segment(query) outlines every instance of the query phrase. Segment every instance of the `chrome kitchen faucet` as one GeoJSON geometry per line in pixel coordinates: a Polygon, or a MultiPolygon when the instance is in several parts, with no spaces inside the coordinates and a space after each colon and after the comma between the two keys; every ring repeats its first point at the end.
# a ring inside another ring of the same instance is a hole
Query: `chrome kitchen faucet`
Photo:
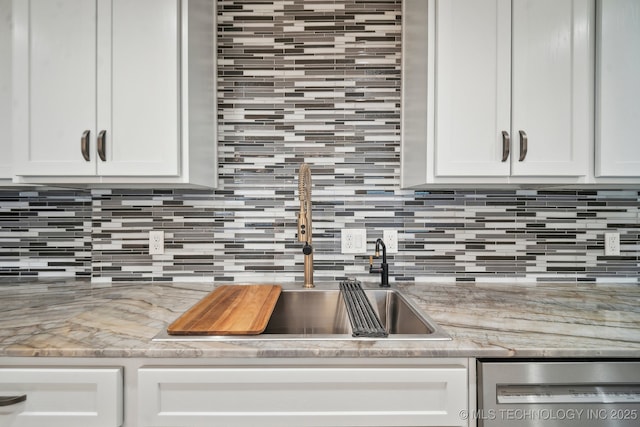
{"type": "Polygon", "coordinates": [[[309,166],[305,163],[300,166],[299,173],[299,180],[298,185],[300,204],[300,210],[298,216],[298,242],[304,242],[303,252],[304,256],[304,288],[311,288],[315,287],[313,283],[313,250],[311,245],[312,241],[312,214],[311,191],[311,174],[309,166]]]}

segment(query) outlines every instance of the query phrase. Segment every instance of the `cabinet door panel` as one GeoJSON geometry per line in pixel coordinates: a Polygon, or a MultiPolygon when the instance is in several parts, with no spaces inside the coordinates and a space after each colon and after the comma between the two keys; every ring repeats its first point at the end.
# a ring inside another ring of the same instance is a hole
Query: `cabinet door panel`
{"type": "Polygon", "coordinates": [[[12,174],[11,125],[11,54],[11,27],[10,23],[11,17],[11,0],[0,0],[0,59],[0,96],[0,148],[2,155],[0,158],[0,180],[6,178],[11,178],[12,174]]]}
{"type": "Polygon", "coordinates": [[[591,137],[592,115],[592,77],[593,57],[589,41],[593,36],[593,2],[586,0],[513,0],[512,130],[513,138],[512,175],[533,175],[582,176],[588,173],[588,142],[591,137]],[[526,157],[520,162],[520,131],[525,131],[528,140],[526,157]]]}
{"type": "Polygon", "coordinates": [[[598,64],[596,150],[596,176],[621,177],[640,176],[640,101],[640,36],[640,3],[636,0],[607,0],[599,3],[598,64]]]}
{"type": "MultiPolygon", "coordinates": [[[[95,173],[94,155],[89,162],[82,157],[80,140],[83,133],[87,129],[95,137],[96,109],[95,71],[96,27],[96,5],[94,1],[78,0],[62,0],[54,2],[46,0],[31,0],[13,3],[16,22],[29,23],[28,27],[18,25],[14,30],[16,53],[14,60],[14,145],[16,152],[16,174],[91,175],[95,173]]],[[[88,149],[91,154],[93,145],[88,149]]]]}
{"type": "Polygon", "coordinates": [[[179,171],[179,114],[180,110],[179,55],[179,2],[175,0],[113,0],[107,3],[111,5],[111,11],[100,15],[107,31],[113,27],[111,37],[101,37],[105,44],[99,44],[99,83],[98,130],[106,130],[106,161],[98,161],[98,173],[102,175],[177,175],[179,171]],[[113,20],[108,25],[105,16],[113,20]]]}
{"type": "Polygon", "coordinates": [[[460,410],[467,409],[467,369],[460,366],[439,366],[431,368],[335,368],[331,367],[313,368],[142,368],[139,373],[140,426],[156,426],[187,427],[221,425],[246,426],[352,426],[356,425],[379,426],[461,426],[467,423],[459,417],[460,410]]]}
{"type": "Polygon", "coordinates": [[[26,400],[16,412],[11,414],[0,414],[0,425],[4,427],[115,427],[123,425],[123,368],[0,368],[0,395],[9,396],[26,394],[26,400]]]}
{"type": "Polygon", "coordinates": [[[436,176],[508,176],[510,167],[508,161],[502,162],[502,131],[509,131],[510,125],[510,2],[505,0],[438,1],[436,11],[436,97],[435,106],[436,176]]]}

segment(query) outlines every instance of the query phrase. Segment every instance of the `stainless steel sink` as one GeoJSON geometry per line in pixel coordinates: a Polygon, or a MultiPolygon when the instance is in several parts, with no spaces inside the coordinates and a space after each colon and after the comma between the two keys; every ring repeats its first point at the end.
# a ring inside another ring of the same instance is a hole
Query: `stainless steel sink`
{"type": "Polygon", "coordinates": [[[277,302],[268,324],[263,334],[269,337],[277,335],[310,335],[338,335],[351,334],[351,326],[343,300],[338,290],[283,290],[277,302]]]}
{"type": "Polygon", "coordinates": [[[451,340],[450,336],[421,310],[399,291],[394,289],[365,289],[366,294],[382,323],[389,334],[387,338],[371,338],[353,337],[350,322],[340,290],[312,289],[282,290],[266,329],[262,334],[250,336],[170,336],[164,330],[153,339],[159,341],[213,341],[246,340],[451,340]]]}

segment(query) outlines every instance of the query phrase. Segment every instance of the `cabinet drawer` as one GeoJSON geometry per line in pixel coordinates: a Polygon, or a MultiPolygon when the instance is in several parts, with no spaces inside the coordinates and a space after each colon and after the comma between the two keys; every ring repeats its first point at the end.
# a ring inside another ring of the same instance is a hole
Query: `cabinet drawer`
{"type": "Polygon", "coordinates": [[[54,427],[116,427],[123,424],[123,368],[0,368],[0,396],[27,395],[26,401],[17,405],[15,412],[7,406],[0,413],[0,427],[29,427],[33,426],[54,427]]]}
{"type": "Polygon", "coordinates": [[[201,426],[222,425],[245,426],[352,426],[356,425],[379,426],[444,426],[467,425],[459,418],[460,411],[467,408],[467,372],[464,366],[442,365],[431,367],[398,367],[380,368],[334,367],[196,368],[142,368],[139,373],[140,426],[201,426]]]}

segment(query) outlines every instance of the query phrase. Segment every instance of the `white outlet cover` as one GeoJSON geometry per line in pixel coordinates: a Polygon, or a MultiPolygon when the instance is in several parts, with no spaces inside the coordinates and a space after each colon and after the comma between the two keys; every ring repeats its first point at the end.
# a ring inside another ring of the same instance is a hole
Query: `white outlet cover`
{"type": "Polygon", "coordinates": [[[605,256],[620,256],[620,234],[613,232],[611,233],[605,233],[604,245],[605,251],[605,256]]]}
{"type": "Polygon", "coordinates": [[[149,230],[149,255],[159,255],[164,254],[164,231],[160,230],[149,230]]]}
{"type": "Polygon", "coordinates": [[[387,254],[398,254],[398,235],[397,230],[393,229],[384,229],[383,232],[383,241],[386,248],[387,254]]]}
{"type": "Polygon", "coordinates": [[[367,250],[367,242],[366,229],[341,229],[341,250],[342,254],[366,254],[367,250]]]}

